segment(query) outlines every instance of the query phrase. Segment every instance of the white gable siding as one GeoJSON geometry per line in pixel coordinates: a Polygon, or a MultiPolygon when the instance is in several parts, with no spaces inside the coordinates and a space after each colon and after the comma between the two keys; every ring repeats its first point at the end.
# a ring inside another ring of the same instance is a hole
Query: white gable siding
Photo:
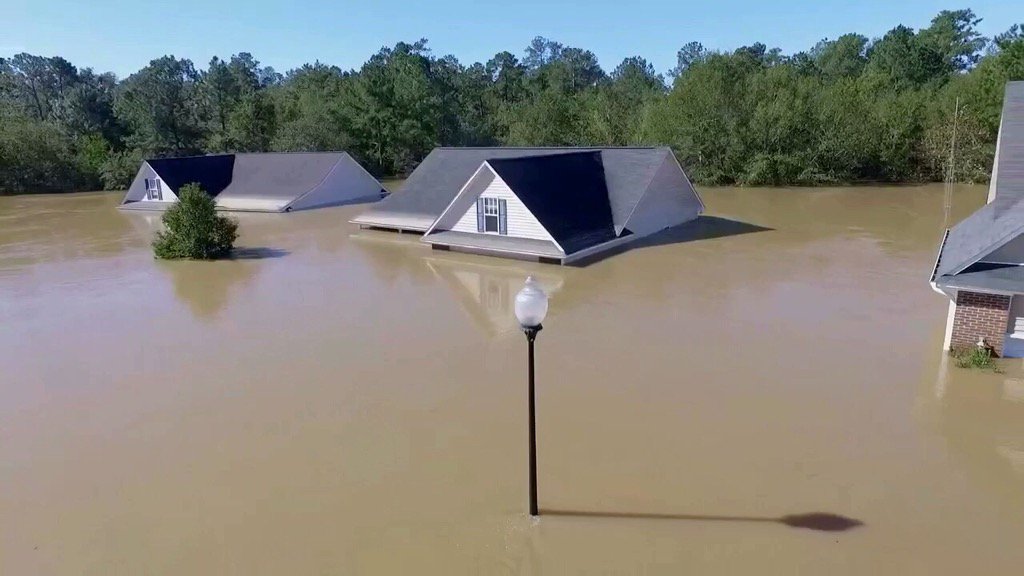
{"type": "Polygon", "coordinates": [[[702,212],[702,203],[671,154],[667,153],[664,161],[653,177],[644,195],[637,204],[624,226],[637,236],[645,236],[695,219],[702,212]]]}
{"type": "Polygon", "coordinates": [[[465,211],[471,207],[475,207],[476,198],[492,183],[496,176],[487,166],[481,165],[478,170],[464,186],[456,197],[434,225],[437,230],[452,230],[455,225],[461,218],[465,211]]]}
{"type": "MultiPolygon", "coordinates": [[[[500,178],[495,177],[477,197],[484,196],[507,200],[507,236],[540,240],[553,241],[551,236],[522,202],[500,178]]],[[[473,202],[463,213],[451,230],[459,232],[478,233],[475,197],[473,202]]]]}
{"type": "Polygon", "coordinates": [[[297,199],[288,207],[294,210],[298,210],[351,203],[362,201],[375,201],[380,199],[383,186],[364,169],[350,156],[344,155],[322,183],[297,199]]]}
{"type": "MultiPolygon", "coordinates": [[[[159,176],[147,162],[143,162],[135,178],[130,186],[122,203],[137,202],[137,201],[158,202],[158,200],[148,200],[147,196],[146,179],[160,178],[159,176]]],[[[177,200],[175,192],[161,179],[162,202],[173,202],[177,200]]]]}
{"type": "Polygon", "coordinates": [[[174,190],[169,187],[166,182],[161,179],[161,189],[163,202],[174,202],[178,200],[174,190]]]}

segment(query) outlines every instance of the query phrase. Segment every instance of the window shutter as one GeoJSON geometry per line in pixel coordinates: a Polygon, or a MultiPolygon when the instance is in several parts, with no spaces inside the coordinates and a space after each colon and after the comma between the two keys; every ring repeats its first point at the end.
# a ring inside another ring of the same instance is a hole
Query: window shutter
{"type": "Polygon", "coordinates": [[[478,198],[476,203],[477,217],[477,231],[482,234],[485,230],[484,202],[483,198],[478,198]]]}
{"type": "Polygon", "coordinates": [[[498,211],[498,215],[499,235],[507,235],[507,202],[503,199],[499,199],[498,211]]]}

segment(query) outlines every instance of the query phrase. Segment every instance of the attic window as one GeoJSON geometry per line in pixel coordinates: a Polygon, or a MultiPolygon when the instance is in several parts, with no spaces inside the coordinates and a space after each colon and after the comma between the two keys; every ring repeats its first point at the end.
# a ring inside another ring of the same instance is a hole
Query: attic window
{"type": "Polygon", "coordinates": [[[147,199],[149,200],[162,201],[162,190],[160,178],[154,178],[152,179],[146,179],[145,181],[147,193],[147,199]]]}
{"type": "Polygon", "coordinates": [[[496,233],[499,229],[499,221],[498,198],[484,198],[485,230],[487,232],[496,233]]]}
{"type": "Polygon", "coordinates": [[[506,201],[502,199],[490,197],[480,197],[477,202],[477,232],[499,234],[503,235],[507,234],[506,216],[507,212],[506,201]]]}

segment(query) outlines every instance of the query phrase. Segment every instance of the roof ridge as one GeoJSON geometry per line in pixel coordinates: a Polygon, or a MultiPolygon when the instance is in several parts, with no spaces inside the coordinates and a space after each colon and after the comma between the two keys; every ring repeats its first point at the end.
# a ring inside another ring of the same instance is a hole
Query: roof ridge
{"type": "Polygon", "coordinates": [[[485,160],[485,162],[511,162],[527,160],[552,159],[563,158],[567,156],[589,154],[600,154],[602,150],[594,149],[583,149],[579,150],[568,151],[562,154],[544,154],[528,155],[502,158],[500,157],[492,157],[485,160]]]}
{"type": "Polygon", "coordinates": [[[188,159],[236,156],[259,156],[282,155],[341,155],[345,154],[350,155],[347,151],[342,150],[332,151],[282,151],[260,152],[226,152],[180,156],[151,157],[144,160],[145,161],[183,160],[188,159]]]}
{"type": "Polygon", "coordinates": [[[657,150],[667,148],[669,146],[660,145],[658,146],[443,146],[435,147],[434,150],[575,150],[586,151],[609,150],[657,150]]]}

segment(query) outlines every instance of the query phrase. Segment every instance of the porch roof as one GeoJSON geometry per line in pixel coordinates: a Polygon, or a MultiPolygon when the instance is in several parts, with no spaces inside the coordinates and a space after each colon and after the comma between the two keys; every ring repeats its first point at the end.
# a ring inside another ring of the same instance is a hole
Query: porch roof
{"type": "Polygon", "coordinates": [[[954,275],[939,276],[936,280],[937,285],[944,288],[962,289],[969,290],[973,289],[985,292],[994,292],[1012,294],[1024,294],[1024,265],[978,264],[958,274],[954,275]]]}
{"type": "Polygon", "coordinates": [[[424,237],[421,241],[426,243],[439,245],[525,255],[562,259],[566,256],[554,243],[549,241],[514,237],[491,234],[478,234],[450,231],[432,233],[424,237]]]}

